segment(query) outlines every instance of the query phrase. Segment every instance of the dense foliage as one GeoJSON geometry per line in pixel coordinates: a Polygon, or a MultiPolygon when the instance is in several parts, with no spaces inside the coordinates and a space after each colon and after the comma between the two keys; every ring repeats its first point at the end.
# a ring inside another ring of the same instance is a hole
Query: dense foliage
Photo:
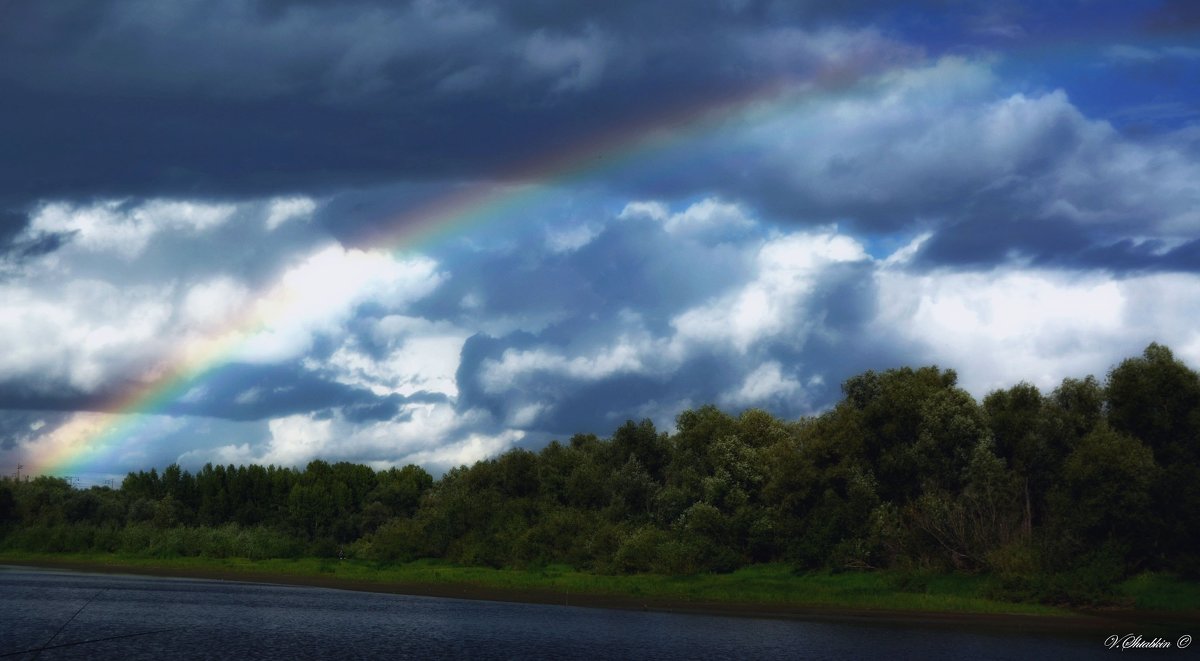
{"type": "Polygon", "coordinates": [[[435,556],[470,565],[525,567],[560,562],[601,572],[718,573],[756,562],[788,562],[799,568],[895,568],[991,572],[1002,592],[1060,601],[1090,599],[1124,576],[1143,570],[1163,570],[1196,577],[1200,570],[1200,376],[1155,343],[1143,354],[1113,367],[1103,385],[1092,377],[1065,380],[1049,394],[1025,383],[991,393],[980,404],[957,385],[953,370],[903,368],[857,375],[843,383],[844,400],[820,416],[787,423],[757,409],[734,416],[708,406],[679,414],[675,434],[660,433],[649,420],[624,423],[607,440],[583,433],[535,452],[520,449],[448,472],[437,480],[417,465],[378,472],[361,465],[312,461],[304,469],[207,465],[194,474],[175,466],[130,474],[118,488],[74,489],[61,478],[0,481],[0,546],[39,551],[100,550],[172,555],[268,557],[346,553],[387,562],[435,556]]]}

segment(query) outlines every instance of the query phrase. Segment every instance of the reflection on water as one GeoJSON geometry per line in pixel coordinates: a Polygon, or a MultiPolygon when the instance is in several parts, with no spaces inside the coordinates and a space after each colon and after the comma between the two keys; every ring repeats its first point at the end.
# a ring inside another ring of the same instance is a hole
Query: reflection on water
{"type": "Polygon", "coordinates": [[[1100,640],[1031,634],[672,614],[406,596],[236,582],[105,575],[0,567],[0,654],[8,658],[33,658],[35,649],[39,659],[287,658],[652,659],[848,659],[871,658],[972,659],[1090,658],[1104,651],[1100,640]]]}

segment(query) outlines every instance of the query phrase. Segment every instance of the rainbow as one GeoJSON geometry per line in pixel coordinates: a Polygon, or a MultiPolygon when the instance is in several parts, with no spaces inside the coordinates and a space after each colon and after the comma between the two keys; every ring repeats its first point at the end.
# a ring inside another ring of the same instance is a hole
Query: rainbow
{"type": "MultiPolygon", "coordinates": [[[[576,182],[618,168],[640,155],[666,149],[753,113],[784,112],[802,102],[848,93],[873,80],[855,62],[799,80],[788,78],[706,99],[703,103],[673,108],[620,127],[595,134],[568,147],[516,165],[483,182],[461,185],[384,223],[387,229],[367,241],[370,250],[390,253],[411,250],[466,231],[534,201],[553,186],[576,182]]],[[[64,423],[24,445],[29,472],[53,475],[97,473],[120,453],[155,436],[149,425],[154,416],[220,370],[251,338],[303,304],[303,294],[285,282],[277,282],[258,293],[253,303],[226,320],[221,330],[191,340],[148,369],[132,387],[87,411],[75,413],[64,423]]]]}

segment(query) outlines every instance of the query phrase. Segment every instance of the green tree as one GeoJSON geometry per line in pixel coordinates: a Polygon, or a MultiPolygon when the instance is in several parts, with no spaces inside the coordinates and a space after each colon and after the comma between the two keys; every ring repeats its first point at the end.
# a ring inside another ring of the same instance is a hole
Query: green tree
{"type": "Polygon", "coordinates": [[[1046,440],[1046,420],[1044,398],[1035,386],[1022,382],[1008,389],[992,392],[984,400],[983,405],[993,437],[996,454],[1012,469],[1020,481],[1023,510],[1022,532],[1027,539],[1031,536],[1033,525],[1040,522],[1044,513],[1044,497],[1054,480],[1054,475],[1062,459],[1053,455],[1046,440]]]}
{"type": "Polygon", "coordinates": [[[990,440],[990,434],[981,409],[967,392],[961,389],[950,387],[933,392],[921,405],[917,440],[913,447],[913,455],[916,473],[923,484],[958,492],[962,486],[964,471],[974,450],[981,444],[990,440]]]}
{"type": "Polygon", "coordinates": [[[614,432],[609,446],[614,466],[623,466],[631,456],[656,480],[661,480],[668,457],[668,452],[665,440],[658,433],[651,419],[643,419],[639,424],[629,420],[614,432]]]}
{"type": "Polygon", "coordinates": [[[7,529],[18,522],[16,502],[12,487],[8,484],[8,480],[5,479],[0,482],[0,532],[7,532],[7,529]]]}
{"type": "Polygon", "coordinates": [[[410,464],[398,469],[393,467],[376,475],[376,486],[372,492],[365,497],[368,502],[379,502],[386,510],[390,516],[410,517],[414,515],[419,505],[421,497],[433,486],[434,480],[426,470],[418,466],[410,464]]]}
{"type": "Polygon", "coordinates": [[[1051,393],[1046,402],[1044,432],[1048,450],[1058,463],[1070,453],[1078,442],[1104,420],[1104,392],[1096,378],[1090,375],[1082,379],[1065,378],[1057,388],[1051,393]]]}
{"type": "Polygon", "coordinates": [[[905,502],[917,496],[927,476],[920,471],[928,469],[938,472],[933,477],[938,481],[953,479],[953,471],[947,472],[948,467],[963,460],[962,447],[970,447],[977,413],[969,410],[969,395],[954,388],[958,378],[953,370],[943,371],[932,365],[915,370],[907,367],[889,370],[881,374],[870,371],[848,379],[842,386],[847,398],[838,406],[848,408],[858,420],[855,424],[862,429],[862,457],[878,480],[880,494],[884,499],[905,502]]]}
{"type": "Polygon", "coordinates": [[[1169,348],[1151,343],[1141,357],[1127,359],[1109,372],[1106,390],[1109,408],[1108,421],[1114,429],[1131,435],[1147,444],[1162,462],[1196,461],[1200,438],[1200,376],[1174,357],[1169,348]]]}
{"type": "Polygon", "coordinates": [[[1158,476],[1159,469],[1149,448],[1136,439],[1102,424],[1083,437],[1064,462],[1061,483],[1052,495],[1055,519],[1047,541],[1059,551],[1057,561],[1060,566],[1070,566],[1077,554],[1104,544],[1114,544],[1128,553],[1127,567],[1144,562],[1148,551],[1146,543],[1152,518],[1151,489],[1158,476]]]}
{"type": "Polygon", "coordinates": [[[1020,532],[1022,517],[1020,491],[1017,476],[1005,469],[1004,461],[994,454],[990,440],[982,440],[977,443],[963,472],[963,487],[959,493],[940,486],[925,491],[908,510],[914,524],[932,540],[932,548],[939,550],[951,566],[962,569],[979,569],[988,566],[990,554],[1016,541],[1020,532]]]}
{"type": "Polygon", "coordinates": [[[1200,375],[1175,358],[1167,347],[1151,343],[1140,357],[1127,359],[1109,372],[1106,390],[1109,410],[1108,419],[1114,429],[1139,439],[1151,449],[1156,461],[1163,469],[1153,489],[1154,497],[1153,516],[1158,523],[1149,534],[1153,537],[1154,553],[1163,565],[1192,576],[1200,576],[1200,375]]]}

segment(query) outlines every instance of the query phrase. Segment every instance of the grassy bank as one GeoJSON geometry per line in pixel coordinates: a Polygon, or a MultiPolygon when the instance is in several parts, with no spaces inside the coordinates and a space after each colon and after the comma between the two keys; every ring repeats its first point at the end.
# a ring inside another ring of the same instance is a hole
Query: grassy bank
{"type": "MultiPolygon", "coordinates": [[[[756,565],[730,573],[688,576],[636,575],[601,575],[576,571],[565,566],[518,570],[466,567],[430,560],[399,564],[382,564],[358,560],[209,558],[197,557],[150,558],[126,554],[75,553],[47,554],[0,552],[0,562],[76,569],[295,584],[424,595],[593,606],[761,615],[810,616],[826,613],[925,616],[1034,617],[1043,624],[1078,619],[1079,613],[1063,608],[1027,603],[1014,603],[990,598],[992,578],[980,575],[903,573],[899,572],[796,573],[782,565],[756,565]]],[[[1190,621],[1200,618],[1200,584],[1158,574],[1142,574],[1119,585],[1119,595],[1128,606],[1119,613],[1152,617],[1161,614],[1190,621]]]]}
{"type": "Polygon", "coordinates": [[[796,574],[783,565],[757,565],[730,573],[672,577],[651,574],[610,576],[580,572],[561,565],[523,571],[457,566],[432,560],[389,565],[353,560],[340,561],[311,558],[259,560],[236,558],[148,558],[119,554],[40,554],[5,552],[0,561],[29,564],[90,566],[110,570],[140,570],[187,575],[219,574],[255,580],[276,576],[286,579],[316,579],[323,583],[345,582],[352,587],[403,592],[405,587],[481,588],[492,591],[561,595],[564,603],[582,603],[586,597],[611,597],[636,602],[715,603],[742,605],[954,613],[1064,615],[1066,610],[1035,604],[1011,603],[985,598],[988,578],[979,576],[949,575],[918,576],[888,572],[796,574]]]}

